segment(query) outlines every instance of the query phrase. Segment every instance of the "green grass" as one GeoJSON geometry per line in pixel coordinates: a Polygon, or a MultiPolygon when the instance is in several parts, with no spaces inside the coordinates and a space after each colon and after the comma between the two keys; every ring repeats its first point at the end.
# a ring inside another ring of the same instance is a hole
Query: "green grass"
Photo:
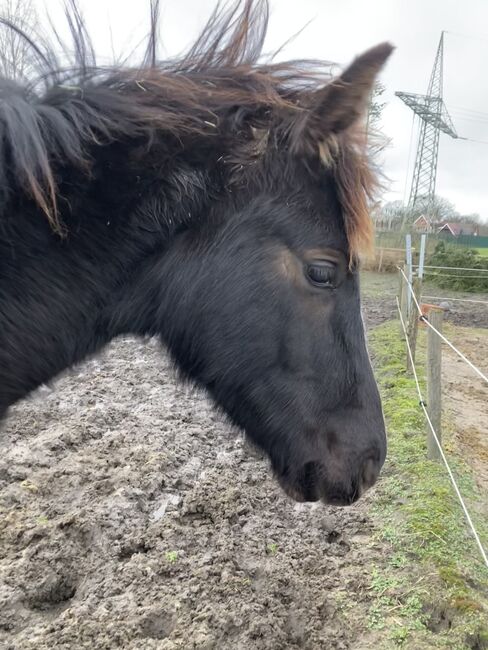
{"type": "MultiPolygon", "coordinates": [[[[374,514],[378,530],[378,544],[387,549],[387,557],[371,569],[371,602],[368,625],[371,630],[382,630],[383,648],[405,647],[414,649],[439,648],[462,650],[488,648],[488,570],[482,563],[478,548],[470,535],[461,509],[448,478],[443,464],[427,460],[424,416],[418,402],[414,380],[406,374],[404,344],[400,337],[398,322],[389,321],[370,333],[370,346],[383,400],[389,443],[388,461],[378,488],[374,509],[374,514]]],[[[483,542],[488,543],[488,526],[477,511],[477,506],[488,496],[479,494],[469,468],[457,457],[450,455],[449,459],[483,542]]],[[[419,340],[418,366],[422,368],[423,346],[419,340]]]]}
{"type": "Polygon", "coordinates": [[[267,545],[266,549],[266,553],[270,555],[276,555],[278,551],[278,544],[276,543],[271,543],[267,545]]]}
{"type": "Polygon", "coordinates": [[[488,257],[488,248],[478,248],[474,250],[477,250],[480,256],[484,257],[488,257]]]}

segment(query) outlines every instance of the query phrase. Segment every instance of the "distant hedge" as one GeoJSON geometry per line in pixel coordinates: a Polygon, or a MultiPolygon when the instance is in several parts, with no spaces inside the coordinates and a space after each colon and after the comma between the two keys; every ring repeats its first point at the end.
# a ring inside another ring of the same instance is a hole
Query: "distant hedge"
{"type": "Polygon", "coordinates": [[[451,270],[439,269],[426,269],[425,279],[430,281],[443,288],[471,292],[488,292],[488,258],[480,256],[477,250],[450,245],[440,240],[436,246],[433,254],[428,261],[428,266],[456,267],[451,270]],[[468,269],[460,272],[459,268],[468,269]]]}

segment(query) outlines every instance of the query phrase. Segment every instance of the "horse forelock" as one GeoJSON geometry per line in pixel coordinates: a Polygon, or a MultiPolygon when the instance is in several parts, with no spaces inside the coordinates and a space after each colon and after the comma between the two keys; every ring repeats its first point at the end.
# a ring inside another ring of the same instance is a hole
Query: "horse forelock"
{"type": "MultiPolygon", "coordinates": [[[[9,80],[0,80],[0,190],[5,196],[20,188],[33,200],[46,216],[55,232],[62,233],[64,228],[58,209],[60,169],[68,165],[88,171],[96,158],[97,146],[127,140],[129,156],[134,139],[145,142],[148,149],[165,139],[182,150],[207,146],[244,168],[265,154],[269,141],[270,128],[284,116],[283,124],[298,112],[306,110],[311,96],[329,79],[327,63],[298,61],[283,63],[259,63],[268,21],[267,0],[238,0],[227,12],[217,8],[194,45],[181,59],[156,62],[157,0],[151,4],[151,28],[147,50],[139,66],[96,66],[94,51],[74,0],[70,0],[67,13],[74,43],[75,61],[69,66],[59,64],[50,43],[32,44],[39,66],[39,77],[34,81],[16,84],[9,80]]],[[[372,224],[369,214],[370,202],[376,186],[360,128],[356,127],[316,142],[316,154],[333,174],[344,213],[344,221],[352,257],[371,246],[372,224]]]]}
{"type": "Polygon", "coordinates": [[[357,125],[349,130],[320,143],[319,148],[321,158],[324,164],[332,170],[336,184],[339,200],[343,211],[344,221],[349,247],[351,265],[362,254],[370,254],[374,246],[374,229],[371,214],[375,199],[381,187],[379,171],[373,169],[371,157],[373,147],[368,147],[367,133],[357,125]]]}

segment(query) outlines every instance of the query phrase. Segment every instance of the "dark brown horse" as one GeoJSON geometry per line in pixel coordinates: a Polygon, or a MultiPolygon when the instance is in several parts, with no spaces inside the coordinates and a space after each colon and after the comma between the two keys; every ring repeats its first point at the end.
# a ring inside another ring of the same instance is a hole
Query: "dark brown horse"
{"type": "Polygon", "coordinates": [[[139,68],[97,68],[79,11],[72,4],[69,13],[77,60],[68,68],[60,66],[50,45],[29,42],[41,73],[23,82],[0,79],[0,415],[35,388],[124,333],[158,335],[185,376],[205,388],[216,404],[268,454],[279,482],[293,498],[348,505],[376,480],[385,457],[386,446],[381,404],[368,357],[360,311],[357,255],[371,244],[372,229],[368,210],[374,183],[361,130],[361,120],[375,77],[393,49],[386,43],[357,58],[339,78],[326,81],[320,68],[310,62],[258,63],[268,20],[265,1],[245,0],[226,12],[217,10],[186,57],[168,62],[156,61],[155,10],[147,54],[139,68]]]}

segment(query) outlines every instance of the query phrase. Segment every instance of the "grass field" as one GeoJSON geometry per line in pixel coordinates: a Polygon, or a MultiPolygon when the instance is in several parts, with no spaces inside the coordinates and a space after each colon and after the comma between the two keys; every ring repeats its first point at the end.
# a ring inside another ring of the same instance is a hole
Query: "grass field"
{"type": "Polygon", "coordinates": [[[480,255],[484,257],[488,257],[488,248],[478,248],[476,249],[480,255]]]}
{"type": "MultiPolygon", "coordinates": [[[[388,459],[378,485],[373,506],[378,546],[389,551],[380,554],[377,562],[370,566],[369,607],[367,625],[372,635],[377,634],[377,650],[392,650],[398,647],[407,650],[488,650],[488,621],[487,576],[443,465],[427,459],[425,421],[419,405],[414,379],[405,369],[405,346],[400,336],[398,320],[388,320],[376,326],[369,322],[369,346],[381,392],[388,433],[388,459]]],[[[469,456],[456,447],[456,428],[446,401],[444,408],[444,441],[450,462],[484,544],[488,543],[488,529],[482,506],[486,501],[486,492],[479,485],[469,456]]],[[[398,289],[398,274],[363,271],[361,275],[363,302],[370,311],[377,305],[375,314],[386,318],[394,312],[394,297],[398,289]]],[[[460,320],[461,324],[486,323],[486,306],[461,303],[445,325],[446,334],[453,338],[463,330],[454,323],[460,320]]],[[[443,290],[426,282],[423,291],[428,295],[473,299],[473,294],[443,290]]],[[[426,337],[423,330],[418,340],[417,359],[422,389],[425,393],[424,376],[426,337]]],[[[473,328],[472,337],[480,337],[486,331],[473,328]]],[[[486,294],[478,294],[479,301],[488,300],[486,294]]]]}
{"type": "MultiPolygon", "coordinates": [[[[381,543],[390,545],[389,561],[380,563],[372,569],[369,627],[379,633],[378,649],[385,650],[400,646],[406,649],[482,650],[488,647],[486,574],[473,541],[468,535],[464,518],[442,464],[427,460],[426,449],[425,423],[418,402],[414,380],[405,370],[405,349],[399,334],[397,321],[388,321],[370,332],[369,341],[382,396],[388,431],[389,457],[377,491],[374,507],[381,543]]],[[[472,471],[460,456],[451,451],[449,457],[464,495],[472,512],[484,544],[488,539],[488,529],[478,507],[484,499],[478,488],[472,471]]],[[[420,337],[418,353],[420,368],[425,354],[425,337],[420,337]]],[[[446,435],[446,447],[450,446],[449,435],[446,435]]]]}

